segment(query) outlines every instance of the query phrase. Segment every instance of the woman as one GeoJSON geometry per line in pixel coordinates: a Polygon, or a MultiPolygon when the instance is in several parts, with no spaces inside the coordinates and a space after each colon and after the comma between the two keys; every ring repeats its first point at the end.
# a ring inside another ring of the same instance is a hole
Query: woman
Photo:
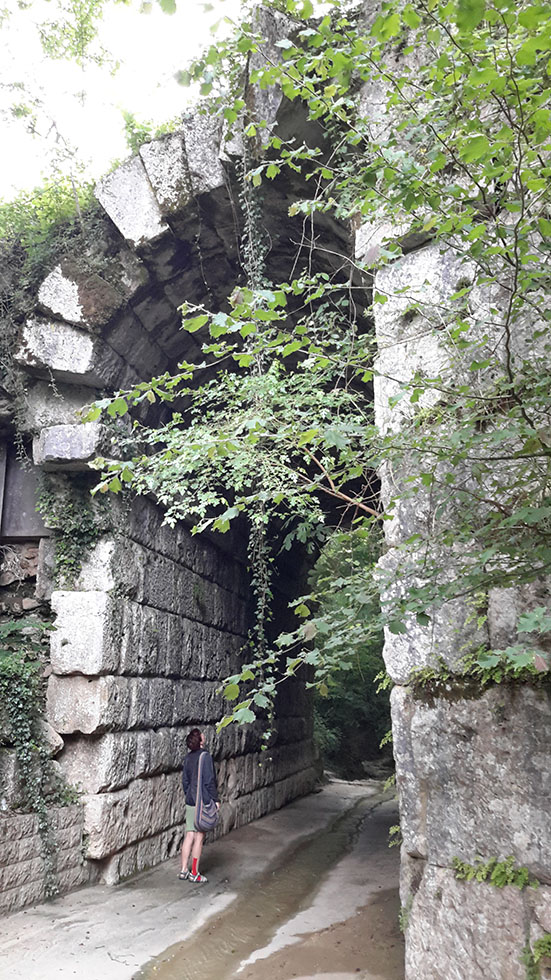
{"type": "Polygon", "coordinates": [[[184,763],[182,777],[186,803],[186,833],[182,847],[180,879],[196,882],[207,882],[207,877],[199,873],[199,865],[205,834],[195,829],[195,815],[197,796],[197,783],[199,759],[203,754],[202,771],[202,797],[205,804],[213,800],[219,809],[219,800],[216,779],[212,757],[204,748],[205,737],[198,728],[193,728],[187,736],[186,743],[189,751],[184,763]],[[192,860],[191,872],[188,868],[190,856],[192,860]]]}

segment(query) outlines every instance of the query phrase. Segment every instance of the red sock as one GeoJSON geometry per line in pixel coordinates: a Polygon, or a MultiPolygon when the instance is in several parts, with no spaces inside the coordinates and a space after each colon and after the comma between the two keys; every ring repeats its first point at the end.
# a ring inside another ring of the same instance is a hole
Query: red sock
{"type": "Polygon", "coordinates": [[[192,870],[191,872],[193,876],[197,875],[198,871],[198,866],[197,868],[198,863],[198,859],[193,859],[192,862],[192,870]]]}

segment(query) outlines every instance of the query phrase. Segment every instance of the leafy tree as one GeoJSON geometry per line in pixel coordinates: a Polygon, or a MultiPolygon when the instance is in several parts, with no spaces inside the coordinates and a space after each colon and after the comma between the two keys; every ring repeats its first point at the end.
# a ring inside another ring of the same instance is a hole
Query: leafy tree
{"type": "MultiPolygon", "coordinates": [[[[471,597],[482,620],[489,587],[528,583],[547,574],[551,561],[549,342],[548,290],[551,219],[549,189],[551,12],[548,6],[510,0],[415,0],[385,0],[377,17],[335,1],[333,14],[313,19],[312,3],[287,0],[266,6],[289,12],[289,31],[278,43],[282,59],[255,69],[250,80],[261,87],[279,84],[288,100],[299,100],[332,137],[329,152],[283,140],[276,132],[262,139],[264,120],[249,116],[240,92],[235,98],[223,81],[242,55],[263,50],[253,17],[243,23],[232,41],[213,47],[187,72],[186,81],[210,74],[204,88],[212,111],[222,111],[230,125],[241,125],[248,144],[244,188],[248,243],[255,242],[254,191],[289,167],[307,178],[313,194],[292,204],[292,211],[315,221],[316,212],[327,212],[380,229],[380,244],[362,268],[377,271],[376,289],[351,303],[342,285],[312,274],[311,266],[290,283],[268,284],[249,256],[229,314],[186,310],[184,328],[210,334],[203,347],[205,363],[221,365],[217,383],[196,386],[201,367],[183,363],[178,376],[153,379],[111,401],[107,412],[121,415],[140,401],[189,396],[192,406],[159,431],[134,431],[148,449],[122,461],[106,461],[98,490],[120,490],[122,480],[142,492],[153,490],[168,508],[168,520],[195,513],[199,529],[209,526],[224,531],[238,515],[247,514],[254,530],[285,522],[287,539],[320,540],[324,533],[323,497],[340,499],[354,518],[369,514],[390,520],[406,506],[426,508],[428,518],[401,547],[400,565],[386,572],[384,618],[393,632],[404,632],[412,618],[428,628],[438,608],[456,598],[471,597]],[[390,300],[400,301],[404,334],[412,346],[428,344],[440,367],[429,374],[422,364],[402,377],[388,377],[383,356],[374,362],[372,336],[357,326],[358,303],[367,317],[390,300]],[[430,241],[448,254],[456,277],[449,291],[431,292],[431,283],[403,283],[397,296],[389,270],[407,247],[430,241]],[[365,388],[372,379],[393,384],[385,425],[375,429],[365,388]],[[378,515],[371,474],[377,469],[398,488],[384,515],[378,515]],[[380,117],[373,119],[372,101],[381,105],[380,117]]],[[[491,655],[548,669],[544,637],[537,654],[530,643],[491,655]]],[[[273,676],[236,707],[240,721],[273,690],[273,676]]],[[[305,601],[297,606],[303,639],[312,639],[310,609],[305,601]]],[[[248,664],[241,677],[230,680],[228,696],[234,699],[256,671],[248,664]]],[[[312,654],[308,649],[287,662],[291,673],[312,654]]]]}

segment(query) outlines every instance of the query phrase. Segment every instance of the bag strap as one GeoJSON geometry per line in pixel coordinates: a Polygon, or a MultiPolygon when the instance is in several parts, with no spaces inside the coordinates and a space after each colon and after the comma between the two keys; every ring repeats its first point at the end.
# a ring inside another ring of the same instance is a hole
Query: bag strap
{"type": "Polygon", "coordinates": [[[201,801],[202,804],[202,769],[203,759],[206,753],[203,749],[200,756],[198,761],[197,782],[196,803],[197,807],[201,801]]]}

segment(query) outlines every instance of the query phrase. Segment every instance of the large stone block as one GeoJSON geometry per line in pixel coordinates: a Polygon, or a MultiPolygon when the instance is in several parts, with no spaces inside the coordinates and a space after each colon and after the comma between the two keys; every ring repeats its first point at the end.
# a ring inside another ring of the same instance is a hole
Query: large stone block
{"type": "Polygon", "coordinates": [[[25,413],[24,425],[26,431],[35,432],[45,427],[50,426],[69,424],[75,424],[81,421],[81,411],[93,401],[94,394],[89,388],[57,384],[55,392],[50,384],[42,381],[29,384],[25,393],[25,413]]]}
{"type": "Polygon", "coordinates": [[[98,183],[95,194],[97,198],[124,238],[136,245],[140,245],[155,239],[168,231],[168,227],[164,221],[141,158],[136,156],[118,168],[98,183]]]}
{"type": "Polygon", "coordinates": [[[405,915],[407,919],[405,977],[429,980],[526,980],[526,968],[520,960],[526,943],[526,898],[522,891],[512,886],[497,888],[485,883],[458,881],[449,869],[427,865],[415,896],[405,903],[405,915]]]}
{"type": "MultiPolygon", "coordinates": [[[[482,646],[488,646],[488,632],[486,624],[479,624],[477,616],[464,600],[456,599],[426,608],[431,620],[428,625],[421,625],[414,614],[408,614],[404,617],[405,633],[394,634],[385,626],[385,644],[383,652],[386,668],[394,683],[407,685],[413,671],[426,667],[439,669],[442,662],[452,671],[462,672],[465,657],[482,646]]],[[[383,603],[396,600],[405,595],[412,582],[419,586],[422,582],[410,572],[403,552],[392,548],[379,561],[380,584],[383,603]]],[[[454,555],[450,554],[440,578],[454,574],[454,555]]]]}
{"type": "Polygon", "coordinates": [[[105,333],[105,339],[109,344],[142,378],[156,375],[167,369],[168,364],[166,356],[150,335],[146,331],[138,318],[131,310],[127,310],[105,333]]]}
{"type": "Polygon", "coordinates": [[[378,347],[374,385],[375,412],[377,424],[385,431],[396,432],[415,414],[436,404],[442,395],[437,389],[424,391],[414,405],[406,396],[393,405],[390,399],[399,394],[402,384],[411,380],[417,372],[429,378],[440,375],[452,385],[457,379],[458,366],[452,363],[444,343],[446,321],[444,312],[448,298],[468,279],[472,279],[473,267],[451,251],[442,254],[438,245],[431,245],[407,255],[378,271],[375,277],[375,289],[388,299],[384,304],[376,304],[375,319],[378,347]],[[419,303],[419,310],[409,311],[411,303],[419,303]]]}
{"type": "Polygon", "coordinates": [[[106,429],[98,422],[56,425],[41,429],[40,433],[33,441],[33,460],[35,464],[42,467],[46,470],[62,468],[66,470],[80,471],[89,469],[89,463],[102,452],[106,436],[106,429]]]}
{"type": "Polygon", "coordinates": [[[99,327],[108,322],[124,304],[124,297],[104,278],[85,268],[81,268],[74,259],[65,258],[50,273],[42,283],[38,291],[39,304],[46,313],[80,326],[99,327]]]}
{"type": "Polygon", "coordinates": [[[540,634],[518,633],[518,620],[521,615],[539,607],[551,608],[551,578],[547,577],[515,588],[497,588],[489,590],[488,599],[488,629],[492,649],[503,649],[516,643],[521,643],[529,647],[547,645],[546,638],[540,634]]]}
{"type": "Polygon", "coordinates": [[[185,116],[183,120],[183,132],[187,165],[192,192],[196,196],[213,191],[219,187],[226,186],[227,178],[224,168],[220,160],[220,147],[222,136],[222,118],[196,111],[185,116]]]}
{"type": "Polygon", "coordinates": [[[72,738],[66,746],[61,761],[64,774],[70,783],[79,785],[80,789],[87,794],[95,794],[124,788],[134,779],[179,770],[187,753],[185,741],[187,728],[162,728],[155,730],[110,733],[94,738],[72,738]]]}
{"type": "Polygon", "coordinates": [[[180,772],[136,780],[123,790],[85,797],[85,829],[88,836],[87,857],[98,860],[114,853],[127,845],[151,836],[184,821],[184,800],[180,772]]]}
{"type": "Polygon", "coordinates": [[[179,823],[169,829],[148,837],[134,844],[130,844],[121,852],[105,859],[101,864],[101,880],[108,885],[113,885],[143,870],[156,865],[174,856],[179,850],[184,833],[184,826],[179,823]]]}
{"type": "Polygon", "coordinates": [[[49,379],[52,373],[57,379],[75,384],[96,387],[119,387],[124,377],[125,365],[120,357],[98,337],[94,337],[82,330],[62,322],[44,320],[34,317],[28,319],[23,328],[22,343],[15,355],[15,359],[22,367],[49,379]]]}
{"type": "Polygon", "coordinates": [[[161,211],[163,215],[171,215],[184,209],[192,199],[191,177],[185,149],[183,132],[179,131],[145,144],[140,149],[140,154],[161,211]]]}
{"type": "Polygon", "coordinates": [[[551,736],[551,701],[548,691],[527,687],[499,685],[471,696],[450,690],[450,698],[416,697],[407,689],[396,687],[392,693],[393,741],[405,852],[413,856],[426,858],[432,864],[451,867],[454,856],[473,864],[478,857],[506,859],[511,854],[517,863],[545,882],[551,882],[551,775],[548,764],[548,747],[551,736]]]}
{"type": "Polygon", "coordinates": [[[15,809],[23,805],[24,800],[24,794],[19,775],[19,768],[15,751],[11,749],[2,748],[0,751],[0,809],[5,811],[7,809],[15,809]]]}
{"type": "Polygon", "coordinates": [[[95,678],[52,675],[49,679],[47,693],[48,717],[54,728],[61,734],[83,733],[88,735],[143,728],[197,724],[218,721],[223,713],[223,699],[217,692],[218,682],[183,681],[161,678],[106,676],[95,678]]]}
{"type": "MultiPolygon", "coordinates": [[[[56,674],[76,674],[95,675],[108,673],[117,670],[119,665],[119,650],[116,643],[112,641],[111,629],[117,610],[116,600],[103,591],[57,591],[52,593],[51,601],[53,610],[56,614],[55,629],[52,633],[50,643],[52,668],[56,674]]],[[[109,582],[109,572],[108,565],[105,569],[105,576],[109,582]]]]}

